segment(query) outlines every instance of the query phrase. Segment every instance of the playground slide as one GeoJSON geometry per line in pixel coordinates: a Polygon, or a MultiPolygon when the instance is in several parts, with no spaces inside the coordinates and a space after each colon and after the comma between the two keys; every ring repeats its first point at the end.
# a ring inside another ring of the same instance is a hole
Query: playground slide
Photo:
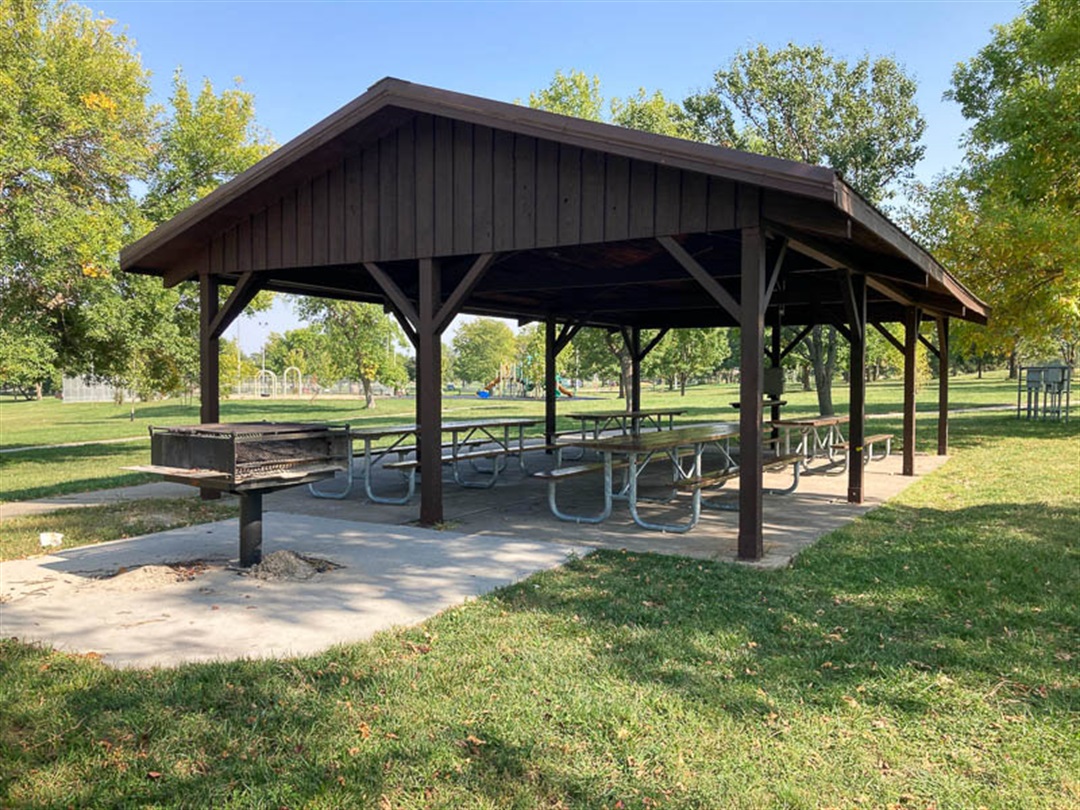
{"type": "Polygon", "coordinates": [[[492,394],[493,390],[501,381],[501,375],[498,376],[486,386],[485,386],[476,392],[477,396],[483,399],[489,398],[492,394]]]}
{"type": "Polygon", "coordinates": [[[573,397],[574,393],[559,383],[557,383],[556,386],[558,392],[562,395],[569,397],[573,397]]]}

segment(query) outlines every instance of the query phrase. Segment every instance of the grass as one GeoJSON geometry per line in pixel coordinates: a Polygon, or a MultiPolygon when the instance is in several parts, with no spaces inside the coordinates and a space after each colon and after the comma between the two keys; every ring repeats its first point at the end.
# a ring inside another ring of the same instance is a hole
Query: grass
{"type": "Polygon", "coordinates": [[[50,513],[9,518],[3,522],[3,543],[0,547],[0,560],[20,558],[40,553],[39,534],[43,532],[62,532],[65,548],[80,546],[139,536],[185,526],[216,521],[238,516],[238,506],[233,499],[203,502],[196,498],[150,499],[58,510],[50,513]]]}
{"type": "Polygon", "coordinates": [[[314,807],[849,808],[1075,808],[1080,802],[1080,644],[1077,633],[1080,592],[1080,430],[1071,425],[1025,423],[997,414],[960,416],[953,421],[954,456],[944,467],[869,516],[823,539],[786,570],[774,571],[642,554],[598,553],[441,614],[426,623],[308,658],[195,665],[146,671],[112,671],[94,657],[62,654],[10,640],[0,641],[0,806],[314,807]]]}
{"type": "MultiPolygon", "coordinates": [[[[83,441],[93,442],[132,438],[133,442],[29,450],[0,454],[0,502],[10,502],[154,481],[154,476],[124,472],[119,468],[149,462],[148,426],[198,423],[198,405],[167,401],[137,405],[135,422],[129,420],[130,406],[71,403],[47,400],[40,402],[0,401],[0,449],[83,441]]],[[[222,421],[320,421],[369,425],[383,425],[415,421],[415,402],[411,399],[384,399],[371,411],[364,411],[356,399],[261,400],[228,400],[222,403],[222,421]]],[[[730,403],[738,398],[737,385],[692,387],[683,398],[680,393],[646,387],[642,400],[645,407],[685,407],[688,413],[680,421],[707,421],[736,418],[730,403]]],[[[1013,403],[1016,390],[1001,372],[981,380],[969,375],[951,380],[951,405],[956,409],[1013,403]]],[[[501,399],[481,400],[473,396],[445,396],[443,404],[447,417],[543,416],[544,401],[535,399],[501,399]]],[[[868,385],[867,410],[871,416],[896,412],[903,397],[899,381],[885,381],[868,385]]],[[[585,392],[586,396],[572,400],[559,400],[562,413],[620,408],[623,404],[610,392],[585,392]]],[[[818,413],[816,393],[796,391],[786,395],[785,416],[804,416],[818,413]]],[[[936,409],[936,385],[926,385],[917,396],[922,410],[936,409]]],[[[840,412],[847,409],[847,388],[838,383],[834,389],[835,405],[840,412]]],[[[559,429],[572,429],[578,423],[561,416],[559,429]]],[[[923,427],[932,420],[923,418],[923,427]]]]}

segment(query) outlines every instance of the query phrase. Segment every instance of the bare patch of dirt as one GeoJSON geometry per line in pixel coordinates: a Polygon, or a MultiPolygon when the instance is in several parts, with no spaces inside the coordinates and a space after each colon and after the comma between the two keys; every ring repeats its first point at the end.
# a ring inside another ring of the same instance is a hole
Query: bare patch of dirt
{"type": "Polygon", "coordinates": [[[300,554],[290,550],[280,550],[267,555],[261,562],[251,567],[244,573],[248,576],[264,580],[281,580],[300,581],[309,579],[317,574],[344,567],[329,560],[300,554]]]}
{"type": "Polygon", "coordinates": [[[114,574],[103,578],[100,583],[102,587],[109,590],[136,591],[150,590],[164,586],[190,581],[209,570],[210,566],[206,561],[198,560],[164,565],[146,565],[128,569],[122,568],[114,574]]]}

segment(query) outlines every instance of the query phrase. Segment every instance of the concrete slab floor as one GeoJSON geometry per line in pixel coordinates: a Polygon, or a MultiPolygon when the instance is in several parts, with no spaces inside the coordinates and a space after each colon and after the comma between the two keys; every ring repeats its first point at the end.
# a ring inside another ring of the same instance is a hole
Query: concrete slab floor
{"type": "Polygon", "coordinates": [[[40,641],[62,650],[99,653],[107,663],[119,666],[173,665],[185,662],[314,654],[335,644],[360,641],[393,626],[415,624],[448,607],[564,562],[571,552],[587,553],[587,548],[498,537],[359,523],[310,516],[267,512],[264,521],[264,555],[283,548],[332,561],[343,567],[303,580],[266,581],[244,575],[227,565],[236,562],[238,528],[235,519],[63,551],[51,555],[0,563],[0,633],[26,641],[40,641]],[[144,582],[125,573],[144,566],[196,561],[202,562],[189,581],[144,582]]]}
{"type": "MultiPolygon", "coordinates": [[[[520,472],[512,465],[491,489],[464,489],[444,479],[444,518],[447,527],[458,534],[485,536],[504,536],[600,548],[674,554],[713,560],[736,561],[738,512],[703,509],[700,523],[685,535],[645,530],[633,523],[625,504],[616,500],[611,517],[597,525],[571,523],[555,519],[547,504],[547,485],[520,472]]],[[[802,550],[823,536],[890,499],[946,462],[947,456],[916,455],[916,477],[903,477],[901,456],[894,455],[866,467],[865,502],[860,505],[847,504],[847,474],[804,474],[796,494],[764,496],[764,558],[752,565],[769,568],[785,567],[802,550]]],[[[413,525],[419,518],[418,495],[403,507],[371,503],[364,495],[362,482],[358,480],[349,496],[342,500],[316,499],[303,487],[266,495],[267,508],[297,514],[318,515],[383,524],[413,525]]],[[[559,507],[578,514],[593,514],[601,508],[601,475],[579,477],[559,487],[559,507]]],[[[647,519],[667,522],[684,521],[689,512],[688,499],[684,496],[669,506],[650,505],[640,508],[647,519]]],[[[378,471],[376,491],[385,494],[404,494],[401,475],[378,471]]],[[[737,503],[738,481],[707,493],[715,501],[737,503]]],[[[765,488],[783,488],[791,482],[791,473],[766,474],[765,488]]],[[[528,468],[533,471],[551,466],[551,458],[534,452],[528,456],[528,468]]],[[[655,474],[650,480],[654,494],[663,495],[666,489],[655,474]]]]}

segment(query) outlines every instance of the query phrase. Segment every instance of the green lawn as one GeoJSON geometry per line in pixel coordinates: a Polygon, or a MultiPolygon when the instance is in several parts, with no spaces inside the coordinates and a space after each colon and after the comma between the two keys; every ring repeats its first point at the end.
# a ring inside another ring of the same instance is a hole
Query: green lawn
{"type": "Polygon", "coordinates": [[[892,502],[807,550],[790,569],[774,571],[639,554],[599,553],[441,614],[428,622],[310,658],[197,665],[154,671],[113,671],[90,656],[61,655],[8,640],[0,642],[0,807],[136,806],[189,807],[962,808],[1074,808],[1080,805],[1080,549],[1080,428],[1017,421],[1007,414],[962,415],[953,420],[954,458],[892,502]]]}
{"type": "MultiPolygon", "coordinates": [[[[135,421],[130,420],[130,405],[63,403],[55,399],[40,402],[4,400],[0,402],[0,449],[83,441],[96,441],[135,437],[137,441],[0,454],[0,502],[9,502],[152,481],[155,477],[122,471],[120,467],[149,463],[149,443],[147,426],[198,423],[198,404],[159,402],[137,405],[135,421]]],[[[222,421],[319,421],[371,425],[413,422],[416,405],[412,399],[380,399],[375,410],[365,411],[356,399],[259,400],[229,400],[222,402],[222,421]]],[[[730,403],[738,398],[737,385],[691,387],[685,395],[646,385],[642,403],[647,407],[685,407],[688,412],[681,421],[707,421],[736,418],[730,403]]],[[[1016,389],[1000,372],[980,380],[971,375],[951,380],[951,407],[964,408],[1014,403],[1016,389]]],[[[513,415],[544,416],[542,399],[479,399],[474,396],[446,396],[443,403],[446,416],[457,418],[513,415]]],[[[867,409],[870,415],[899,412],[902,394],[899,381],[886,381],[869,385],[867,409]]],[[[559,412],[619,408],[623,404],[610,392],[585,392],[581,398],[559,400],[559,412]]],[[[796,391],[786,395],[785,416],[809,415],[818,413],[816,393],[796,391]]],[[[922,410],[936,410],[936,383],[922,389],[917,402],[922,410]]],[[[847,410],[847,388],[838,382],[833,391],[838,411],[847,410]]],[[[923,418],[921,430],[932,430],[932,417],[923,418]]],[[[562,418],[559,429],[570,429],[577,424],[562,418]]]]}

